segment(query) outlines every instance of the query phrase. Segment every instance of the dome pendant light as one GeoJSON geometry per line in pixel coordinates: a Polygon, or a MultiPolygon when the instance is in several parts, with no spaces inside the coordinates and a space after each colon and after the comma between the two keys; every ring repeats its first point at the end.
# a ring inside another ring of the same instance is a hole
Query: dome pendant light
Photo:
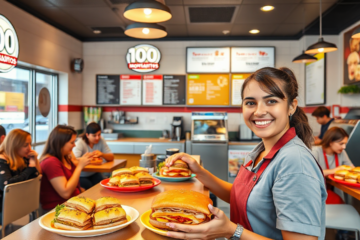
{"type": "Polygon", "coordinates": [[[360,38],[360,27],[356,29],[355,30],[352,34],[352,38],[360,38]]]}
{"type": "MultiPolygon", "coordinates": [[[[299,55],[292,60],[293,63],[308,63],[317,61],[317,58],[307,54],[306,55],[303,49],[302,54],[299,55]]],[[[305,8],[304,6],[303,23],[303,29],[302,31],[304,37],[305,35],[305,8]]],[[[304,45],[303,47],[305,47],[304,45]]]]}
{"type": "Polygon", "coordinates": [[[139,1],[132,3],[126,7],[124,13],[124,17],[130,20],[135,22],[152,23],[164,22],[172,18],[172,15],[170,9],[165,5],[157,1],[153,0],[139,0],[139,1]]]}
{"type": "Polygon", "coordinates": [[[128,26],[127,26],[124,33],[128,36],[130,37],[144,39],[153,39],[162,38],[166,36],[167,36],[166,28],[157,24],[151,23],[134,23],[128,26]]]}
{"type": "Polygon", "coordinates": [[[324,41],[322,35],[322,7],[321,0],[320,1],[320,25],[319,23],[320,29],[320,36],[318,42],[308,47],[305,53],[309,54],[324,53],[335,51],[337,50],[337,46],[335,44],[324,41]]]}

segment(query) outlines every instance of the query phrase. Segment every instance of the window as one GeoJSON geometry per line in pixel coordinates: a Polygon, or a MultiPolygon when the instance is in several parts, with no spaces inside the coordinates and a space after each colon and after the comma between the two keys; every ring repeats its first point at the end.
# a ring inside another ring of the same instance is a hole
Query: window
{"type": "Polygon", "coordinates": [[[31,133],[33,145],[43,144],[46,140],[50,132],[57,124],[58,75],[52,73],[40,71],[34,69],[19,67],[17,67],[7,73],[0,73],[0,124],[5,127],[7,133],[16,128],[22,129],[31,133]]]}

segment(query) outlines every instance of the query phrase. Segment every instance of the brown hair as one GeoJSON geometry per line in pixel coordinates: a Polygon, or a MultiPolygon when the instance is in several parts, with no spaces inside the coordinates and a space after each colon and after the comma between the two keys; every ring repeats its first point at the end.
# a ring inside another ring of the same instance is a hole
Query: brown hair
{"type": "Polygon", "coordinates": [[[50,134],[48,139],[46,142],[45,147],[41,156],[41,160],[46,159],[46,155],[50,155],[55,157],[62,161],[63,157],[64,157],[66,161],[70,164],[71,164],[70,158],[67,156],[63,156],[61,151],[65,144],[70,141],[73,135],[77,135],[77,133],[74,129],[73,127],[61,125],[59,125],[54,128],[50,134]]]}
{"type": "Polygon", "coordinates": [[[332,127],[326,131],[320,144],[324,148],[328,148],[330,145],[330,143],[340,141],[344,139],[346,136],[347,138],[349,137],[347,133],[343,128],[337,127],[332,127]]]}
{"type": "MultiPolygon", "coordinates": [[[[289,106],[298,96],[298,84],[294,74],[290,69],[286,68],[282,68],[278,69],[269,67],[264,67],[266,68],[259,69],[246,79],[242,87],[241,93],[243,98],[244,90],[249,82],[253,80],[259,83],[261,88],[270,93],[282,99],[287,98],[289,106]],[[280,80],[283,84],[283,92],[279,85],[274,81],[276,79],[280,80]]],[[[305,144],[309,148],[311,148],[312,131],[309,125],[307,116],[301,108],[297,107],[296,110],[290,119],[290,127],[295,127],[296,133],[298,136],[305,144]]]]}
{"type": "Polygon", "coordinates": [[[24,146],[25,143],[28,136],[30,136],[30,133],[20,129],[14,129],[6,136],[3,142],[0,146],[0,154],[3,154],[6,159],[5,159],[9,165],[10,169],[13,171],[22,170],[26,168],[26,164],[23,158],[18,155],[18,152],[20,148],[24,146]]]}
{"type": "Polygon", "coordinates": [[[89,141],[86,135],[87,134],[94,134],[100,131],[101,131],[101,129],[100,125],[94,122],[89,123],[86,127],[86,130],[85,131],[81,136],[81,137],[86,143],[87,144],[89,145],[89,141]]]}
{"type": "Polygon", "coordinates": [[[321,106],[317,107],[312,113],[312,116],[317,117],[322,117],[326,115],[328,118],[330,115],[330,110],[327,108],[323,106],[321,106]]]}

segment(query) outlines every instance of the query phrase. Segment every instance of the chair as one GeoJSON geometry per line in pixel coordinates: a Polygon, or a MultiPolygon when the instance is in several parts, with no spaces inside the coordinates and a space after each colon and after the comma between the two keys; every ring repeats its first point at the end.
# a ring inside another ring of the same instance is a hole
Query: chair
{"type": "Polygon", "coordinates": [[[2,238],[6,237],[5,236],[5,229],[7,225],[24,216],[31,214],[30,217],[31,218],[33,212],[35,211],[36,218],[39,217],[38,211],[40,198],[40,192],[41,174],[37,177],[26,181],[12,184],[5,186],[3,195],[2,230],[2,238]]]}
{"type": "Polygon", "coordinates": [[[357,240],[359,239],[360,229],[360,216],[356,209],[351,205],[347,204],[328,204],[330,205],[326,205],[326,227],[329,228],[342,230],[355,231],[355,239],[357,240]]]}

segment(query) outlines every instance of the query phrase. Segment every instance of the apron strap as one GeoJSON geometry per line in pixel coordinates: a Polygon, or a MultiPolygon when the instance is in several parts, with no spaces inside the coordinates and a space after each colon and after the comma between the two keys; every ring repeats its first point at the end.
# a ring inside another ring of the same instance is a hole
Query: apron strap
{"type": "MultiPolygon", "coordinates": [[[[327,169],[330,169],[328,161],[327,156],[324,150],[323,149],[323,153],[325,162],[327,169]]],[[[335,166],[338,167],[339,167],[339,165],[338,154],[335,154],[335,166]]]]}

